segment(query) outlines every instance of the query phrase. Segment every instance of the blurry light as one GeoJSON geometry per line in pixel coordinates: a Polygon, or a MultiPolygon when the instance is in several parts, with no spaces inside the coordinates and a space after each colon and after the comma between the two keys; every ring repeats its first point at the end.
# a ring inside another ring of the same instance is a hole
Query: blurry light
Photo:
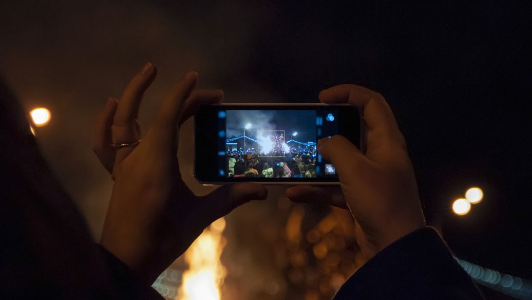
{"type": "Polygon", "coordinates": [[[512,286],[513,282],[513,277],[507,274],[503,276],[501,280],[501,284],[502,286],[507,288],[511,286],[512,286]]]}
{"type": "Polygon", "coordinates": [[[514,280],[512,287],[512,289],[517,290],[521,289],[523,285],[523,280],[521,278],[517,277],[515,277],[514,280]]]}
{"type": "Polygon", "coordinates": [[[38,109],[33,109],[30,113],[30,114],[35,125],[39,127],[44,126],[50,121],[51,115],[50,111],[48,109],[44,108],[36,108],[38,109]]]}
{"type": "Polygon", "coordinates": [[[475,265],[475,266],[472,267],[472,271],[470,273],[472,274],[470,274],[473,278],[477,279],[480,273],[480,267],[475,265]]]}
{"type": "Polygon", "coordinates": [[[477,279],[481,280],[484,276],[485,271],[484,268],[480,267],[478,268],[480,268],[480,272],[477,277],[477,279]]]}
{"type": "Polygon", "coordinates": [[[304,300],[319,300],[320,298],[318,293],[313,291],[307,291],[307,295],[306,293],[304,300]]]}
{"type": "Polygon", "coordinates": [[[493,272],[493,271],[488,269],[484,274],[484,275],[482,279],[483,281],[490,282],[492,280],[493,272]]]}
{"type": "Polygon", "coordinates": [[[225,222],[220,219],[217,224],[206,229],[201,234],[184,254],[184,260],[188,265],[188,269],[183,274],[181,285],[179,289],[179,300],[221,300],[220,289],[226,275],[226,271],[220,260],[225,243],[222,231],[216,231],[216,228],[220,229],[225,222]]]}
{"type": "Polygon", "coordinates": [[[321,242],[321,243],[314,245],[313,250],[314,256],[318,259],[323,259],[327,256],[328,250],[328,249],[325,243],[321,242]]]}
{"type": "Polygon", "coordinates": [[[492,281],[493,284],[499,284],[499,283],[501,279],[501,274],[497,271],[495,271],[495,276],[493,280],[492,281]]]}
{"type": "Polygon", "coordinates": [[[285,230],[286,230],[285,233],[288,240],[292,242],[299,242],[301,237],[301,223],[303,219],[305,212],[302,206],[296,206],[291,212],[288,218],[285,230]]]}
{"type": "Polygon", "coordinates": [[[465,261],[465,265],[464,268],[467,273],[470,273],[472,271],[472,267],[470,263],[466,262],[465,261]]]}
{"type": "Polygon", "coordinates": [[[343,275],[339,273],[335,273],[332,277],[330,281],[330,285],[336,290],[337,290],[344,284],[346,280],[344,276],[343,275]]]}
{"type": "Polygon", "coordinates": [[[456,200],[455,200],[452,206],[452,208],[455,214],[460,215],[465,215],[470,211],[471,207],[471,204],[465,199],[461,198],[456,200]]]}
{"type": "Polygon", "coordinates": [[[279,290],[279,285],[275,282],[270,282],[265,288],[268,294],[273,295],[277,294],[279,290]]]}
{"type": "Polygon", "coordinates": [[[479,203],[482,200],[483,196],[483,192],[480,188],[476,187],[473,187],[468,190],[465,195],[467,200],[468,201],[473,204],[479,203]]]}
{"type": "Polygon", "coordinates": [[[319,231],[320,232],[324,234],[329,232],[333,230],[334,226],[337,224],[337,220],[334,214],[332,213],[331,213],[328,215],[318,223],[317,227],[319,231]]]}
{"type": "Polygon", "coordinates": [[[511,296],[521,299],[532,299],[532,282],[520,278],[516,276],[512,276],[508,274],[502,274],[496,271],[488,269],[485,269],[479,266],[465,261],[455,257],[455,258],[466,272],[478,283],[484,286],[511,296]]]}
{"type": "Polygon", "coordinates": [[[245,129],[250,129],[252,127],[251,123],[247,123],[245,126],[245,129]]]}
{"type": "Polygon", "coordinates": [[[30,126],[30,130],[34,137],[36,135],[35,131],[32,126],[30,126]]]}
{"type": "Polygon", "coordinates": [[[179,275],[178,272],[179,271],[173,270],[170,273],[170,281],[174,281],[177,282],[179,278],[178,275],[179,275]]]}
{"type": "Polygon", "coordinates": [[[297,136],[297,134],[299,133],[295,132],[294,131],[293,136],[297,136]]]}

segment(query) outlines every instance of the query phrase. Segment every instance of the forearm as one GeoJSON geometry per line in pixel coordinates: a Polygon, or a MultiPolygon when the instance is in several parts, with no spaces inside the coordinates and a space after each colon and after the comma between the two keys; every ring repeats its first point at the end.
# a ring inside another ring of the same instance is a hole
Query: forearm
{"type": "Polygon", "coordinates": [[[125,299],[163,299],[154,289],[142,280],[120,260],[102,246],[98,245],[106,264],[113,285],[111,285],[121,292],[125,299]]]}

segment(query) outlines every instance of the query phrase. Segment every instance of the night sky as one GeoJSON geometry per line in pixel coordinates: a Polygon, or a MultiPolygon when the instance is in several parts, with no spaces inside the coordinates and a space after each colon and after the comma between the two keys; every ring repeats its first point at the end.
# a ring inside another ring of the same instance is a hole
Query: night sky
{"type": "Polygon", "coordinates": [[[297,132],[297,136],[293,136],[294,140],[306,143],[309,142],[316,142],[316,112],[309,110],[306,111],[286,110],[266,111],[254,110],[230,110],[227,112],[226,131],[226,138],[242,136],[247,123],[251,124],[251,128],[246,131],[246,136],[256,139],[258,138],[258,132],[265,130],[285,130],[285,141],[292,139],[292,134],[297,132]]]}
{"type": "MultiPolygon", "coordinates": [[[[148,60],[159,66],[159,76],[145,98],[140,122],[147,128],[159,99],[173,82],[189,69],[199,71],[201,87],[223,88],[227,102],[317,102],[318,91],[337,84],[354,83],[378,91],[388,100],[407,141],[428,223],[443,221],[443,234],[455,254],[474,263],[506,273],[532,279],[532,214],[530,190],[532,184],[531,133],[532,45],[531,8],[505,1],[481,3],[463,1],[452,3],[385,1],[328,1],[320,3],[297,1],[264,1],[254,5],[247,1],[220,1],[215,4],[193,1],[59,1],[52,3],[22,0],[0,3],[0,72],[28,109],[38,105],[48,106],[54,115],[50,125],[38,130],[37,138],[46,157],[85,215],[95,237],[100,233],[111,184],[108,176],[98,164],[89,147],[93,120],[109,95],[119,96],[131,76],[148,60]],[[465,217],[454,216],[449,210],[453,200],[462,196],[469,186],[480,186],[485,192],[485,199],[465,217]]],[[[207,191],[188,179],[194,190],[199,193],[207,191]]],[[[191,150],[182,149],[180,155],[190,156],[191,150]]],[[[281,195],[282,191],[272,189],[272,194],[281,195]]]]}

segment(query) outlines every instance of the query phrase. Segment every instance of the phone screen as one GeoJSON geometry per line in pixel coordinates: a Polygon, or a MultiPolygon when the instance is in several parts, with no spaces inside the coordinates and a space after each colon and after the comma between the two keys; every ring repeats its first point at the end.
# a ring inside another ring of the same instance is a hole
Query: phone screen
{"type": "MultiPolygon", "coordinates": [[[[200,146],[203,150],[197,151],[196,155],[196,176],[210,178],[212,182],[232,182],[245,181],[268,182],[337,182],[338,178],[333,164],[323,159],[317,151],[317,140],[339,134],[349,132],[348,137],[358,142],[359,125],[353,126],[353,119],[358,120],[358,113],[353,106],[262,106],[211,106],[212,112],[206,114],[217,120],[210,128],[216,133],[216,143],[209,144],[207,136],[212,134],[198,132],[198,128],[206,128],[197,122],[202,120],[201,112],[196,121],[196,151],[200,146]],[[209,148],[215,153],[215,159],[205,150],[209,148]],[[210,165],[205,165],[204,161],[210,161],[210,165]],[[198,170],[198,167],[211,170],[198,170]],[[350,129],[345,131],[350,124],[350,129]]],[[[203,122],[214,123],[210,121],[203,122]]]]}

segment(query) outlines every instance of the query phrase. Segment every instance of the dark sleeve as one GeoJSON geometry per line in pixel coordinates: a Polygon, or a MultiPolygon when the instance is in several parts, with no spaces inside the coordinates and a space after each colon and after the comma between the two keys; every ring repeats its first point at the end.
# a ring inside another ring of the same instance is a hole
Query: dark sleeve
{"type": "Polygon", "coordinates": [[[340,289],[333,300],[354,299],[455,299],[459,300],[474,299],[483,299],[478,288],[469,276],[456,261],[445,243],[436,230],[430,227],[425,227],[407,235],[386,248],[371,259],[354,274],[347,281],[340,289]]]}
{"type": "Polygon", "coordinates": [[[125,299],[153,299],[162,300],[164,299],[159,293],[146,283],[141,281],[126,265],[103,247],[98,244],[98,246],[103,256],[105,262],[108,268],[110,277],[112,281],[112,285],[118,290],[122,291],[127,295],[123,295],[125,299]]]}
{"type": "MultiPolygon", "coordinates": [[[[100,246],[93,242],[80,214],[76,210],[71,200],[62,193],[50,191],[53,182],[49,181],[49,185],[41,184],[41,189],[34,189],[29,177],[23,178],[14,167],[9,167],[14,172],[0,172],[0,189],[3,193],[0,197],[0,240],[3,244],[0,248],[0,281],[2,285],[0,292],[0,299],[38,299],[44,297],[50,299],[77,299],[81,300],[104,299],[163,299],[148,283],[142,282],[119,260],[100,246]]],[[[0,169],[6,165],[6,161],[0,161],[0,169]]]]}
{"type": "Polygon", "coordinates": [[[0,299],[74,299],[78,300],[135,299],[163,299],[147,283],[141,282],[117,259],[94,243],[84,218],[49,167],[46,161],[39,152],[38,146],[26,119],[27,115],[17,99],[0,77],[0,242],[0,299]]]}

